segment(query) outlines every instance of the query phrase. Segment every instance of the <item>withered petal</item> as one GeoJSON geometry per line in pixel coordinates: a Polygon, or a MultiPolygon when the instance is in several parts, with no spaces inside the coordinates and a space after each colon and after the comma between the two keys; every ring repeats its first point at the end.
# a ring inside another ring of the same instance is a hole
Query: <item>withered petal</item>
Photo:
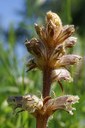
{"type": "Polygon", "coordinates": [[[28,61],[26,65],[27,67],[27,71],[29,71],[37,67],[37,65],[35,59],[36,58],[33,58],[29,60],[28,61]]]}
{"type": "Polygon", "coordinates": [[[35,29],[37,33],[41,40],[42,38],[42,27],[35,23],[35,29]]]}
{"type": "Polygon", "coordinates": [[[50,57],[50,60],[57,59],[58,59],[58,58],[61,53],[61,56],[65,54],[66,52],[66,51],[63,45],[59,45],[56,47],[55,48],[50,57]]]}
{"type": "Polygon", "coordinates": [[[47,25],[46,28],[46,33],[47,37],[52,38],[53,38],[55,29],[55,26],[56,28],[55,24],[53,24],[51,20],[50,20],[47,25]]]}
{"type": "Polygon", "coordinates": [[[46,28],[45,30],[44,26],[40,26],[37,24],[35,24],[35,29],[39,37],[43,42],[45,45],[47,41],[46,32],[46,28]]]}
{"type": "Polygon", "coordinates": [[[25,45],[29,53],[30,52],[32,55],[33,53],[34,48],[38,45],[37,44],[38,40],[36,38],[32,38],[30,41],[26,40],[25,43],[25,45]]]}
{"type": "Polygon", "coordinates": [[[43,53],[44,55],[46,52],[45,53],[45,48],[42,42],[35,38],[31,39],[30,41],[26,42],[25,43],[26,46],[28,51],[29,52],[35,56],[35,57],[39,58],[40,57],[44,57],[43,53]]]}
{"type": "Polygon", "coordinates": [[[74,25],[65,25],[67,26],[63,27],[63,29],[59,35],[56,39],[56,45],[63,43],[64,41],[74,33],[75,29],[74,30],[74,25]]]}

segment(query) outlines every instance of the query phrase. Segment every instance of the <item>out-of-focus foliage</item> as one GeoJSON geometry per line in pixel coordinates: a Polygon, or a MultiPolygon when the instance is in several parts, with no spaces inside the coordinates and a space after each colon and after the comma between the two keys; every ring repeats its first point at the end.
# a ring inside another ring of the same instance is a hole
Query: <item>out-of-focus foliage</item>
{"type": "MultiPolygon", "coordinates": [[[[26,112],[20,113],[16,116],[13,112],[12,114],[12,109],[8,105],[6,100],[8,96],[13,95],[21,95],[29,93],[38,94],[36,95],[41,96],[40,90],[42,89],[41,84],[42,86],[42,76],[40,71],[34,71],[27,73],[24,71],[26,70],[25,66],[25,62],[26,56],[25,57],[21,59],[17,52],[19,49],[21,52],[22,56],[28,53],[24,53],[24,44],[20,43],[25,41],[26,38],[30,39],[31,37],[36,36],[34,28],[34,23],[37,22],[41,24],[43,22],[44,24],[44,17],[45,13],[49,10],[51,10],[59,14],[65,25],[66,24],[74,24],[76,27],[77,32],[76,36],[78,37],[78,42],[71,52],[72,52],[85,56],[85,6],[85,0],[74,0],[76,1],[68,0],[25,0],[23,5],[22,12],[18,12],[17,16],[21,15],[24,19],[19,23],[17,29],[13,28],[13,25],[10,25],[10,27],[8,31],[3,30],[3,28],[0,29],[0,82],[0,127],[3,128],[35,128],[35,120],[31,115],[26,112]],[[23,48],[20,47],[23,45],[23,48]],[[18,50],[17,51],[17,46],[18,46],[18,50]]],[[[84,67],[85,63],[85,59],[83,59],[81,63],[74,68],[70,69],[74,78],[74,82],[72,83],[67,83],[65,82],[63,83],[64,87],[64,92],[61,92],[60,88],[59,88],[58,84],[53,85],[52,88],[51,92],[52,96],[57,96],[65,94],[70,94],[79,95],[80,97],[80,101],[77,105],[76,103],[76,108],[77,110],[75,111],[73,116],[71,116],[67,113],[62,111],[59,111],[55,113],[52,120],[49,120],[48,125],[49,123],[49,128],[57,128],[55,127],[62,128],[85,128],[85,81],[84,83],[85,75],[85,69],[84,67]]]]}

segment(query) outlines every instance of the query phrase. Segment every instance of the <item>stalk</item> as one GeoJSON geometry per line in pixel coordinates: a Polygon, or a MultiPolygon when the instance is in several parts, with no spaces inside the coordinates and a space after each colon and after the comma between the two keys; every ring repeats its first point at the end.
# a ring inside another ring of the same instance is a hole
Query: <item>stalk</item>
{"type": "Polygon", "coordinates": [[[45,97],[50,95],[50,90],[52,81],[51,83],[51,76],[52,70],[47,67],[46,67],[43,72],[43,89],[42,94],[44,99],[45,97]]]}
{"type": "Polygon", "coordinates": [[[45,115],[43,115],[39,114],[36,118],[36,128],[46,128],[48,117],[45,115]]]}
{"type": "MultiPolygon", "coordinates": [[[[50,95],[51,81],[51,76],[52,70],[50,68],[46,67],[45,69],[44,67],[43,74],[43,88],[42,93],[44,99],[45,97],[50,95]]],[[[46,114],[44,115],[40,113],[41,114],[37,114],[36,121],[36,128],[46,128],[48,117],[46,114]]]]}

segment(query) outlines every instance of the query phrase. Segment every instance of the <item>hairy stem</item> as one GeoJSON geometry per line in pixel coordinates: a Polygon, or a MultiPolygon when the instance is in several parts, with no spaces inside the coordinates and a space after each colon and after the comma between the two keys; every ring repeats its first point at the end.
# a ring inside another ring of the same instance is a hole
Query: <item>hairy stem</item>
{"type": "Polygon", "coordinates": [[[46,128],[48,117],[44,115],[41,115],[41,114],[37,116],[36,119],[36,128],[46,128]]]}
{"type": "Polygon", "coordinates": [[[51,76],[52,70],[47,67],[46,67],[43,72],[43,89],[42,94],[44,99],[47,95],[48,97],[50,93],[51,81],[51,76]]]}

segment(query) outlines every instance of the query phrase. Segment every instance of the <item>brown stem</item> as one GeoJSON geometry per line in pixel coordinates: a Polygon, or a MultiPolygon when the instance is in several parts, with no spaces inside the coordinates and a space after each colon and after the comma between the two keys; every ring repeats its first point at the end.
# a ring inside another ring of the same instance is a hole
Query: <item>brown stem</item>
{"type": "Polygon", "coordinates": [[[41,115],[41,114],[37,116],[36,119],[36,128],[46,128],[48,117],[44,115],[41,115]]]}
{"type": "Polygon", "coordinates": [[[47,67],[46,67],[43,72],[43,89],[42,94],[44,99],[47,95],[48,97],[50,93],[51,81],[51,76],[52,70],[47,67]]]}

